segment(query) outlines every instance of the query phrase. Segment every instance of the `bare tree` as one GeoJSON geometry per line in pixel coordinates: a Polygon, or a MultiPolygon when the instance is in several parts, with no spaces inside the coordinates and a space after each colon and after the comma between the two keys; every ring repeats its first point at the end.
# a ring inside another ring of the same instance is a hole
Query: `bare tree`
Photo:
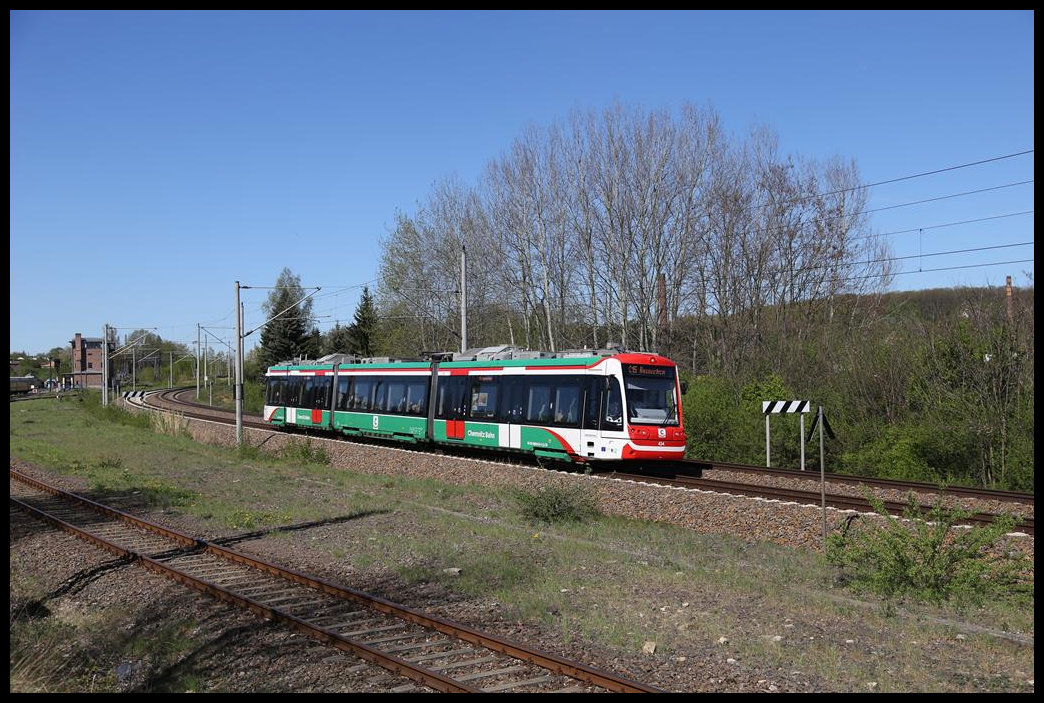
{"type": "Polygon", "coordinates": [[[408,218],[403,216],[386,244],[382,264],[381,312],[391,314],[396,306],[409,306],[427,321],[420,324],[421,340],[444,343],[459,271],[459,245],[470,244],[469,280],[476,281],[469,296],[495,314],[482,316],[475,339],[493,343],[497,334],[531,347],[557,348],[614,341],[641,349],[674,349],[677,321],[686,316],[686,340],[676,340],[691,352],[691,366],[716,367],[735,373],[773,336],[777,364],[788,355],[785,339],[807,340],[819,313],[840,295],[881,289],[887,274],[877,242],[867,231],[864,193],[854,166],[838,159],[821,164],[780,154],[775,136],[767,129],[754,130],[741,142],[727,136],[715,111],[686,104],[676,119],[666,110],[650,111],[617,103],[599,112],[574,113],[566,125],[527,128],[503,155],[491,160],[476,190],[449,179],[438,182],[427,202],[408,218]],[[406,280],[413,280],[419,303],[406,303],[406,280]]]}

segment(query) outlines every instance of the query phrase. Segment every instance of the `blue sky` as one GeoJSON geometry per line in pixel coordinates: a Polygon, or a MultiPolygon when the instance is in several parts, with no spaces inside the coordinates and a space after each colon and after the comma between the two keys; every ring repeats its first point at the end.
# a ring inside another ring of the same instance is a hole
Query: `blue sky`
{"type": "MultiPolygon", "coordinates": [[[[438,179],[456,175],[467,185],[529,125],[545,126],[577,109],[600,109],[613,102],[674,110],[685,102],[713,107],[737,136],[762,123],[778,132],[781,151],[809,158],[852,157],[869,184],[1034,150],[1033,12],[71,12],[13,11],[10,15],[10,143],[11,349],[36,353],[67,344],[75,332],[98,337],[106,321],[122,330],[154,327],[163,338],[194,342],[197,322],[232,340],[234,284],[272,286],[284,265],[323,291],[315,306],[323,329],[352,318],[361,286],[376,279],[379,245],[399,211],[410,213],[438,179]]],[[[1033,153],[872,188],[871,209],[989,188],[996,190],[874,212],[873,227],[888,236],[901,263],[893,290],[969,285],[1031,284],[1033,209],[1033,153]],[[924,254],[1009,244],[1021,246],[932,257],[924,254]]],[[[250,289],[243,296],[248,329],[261,323],[264,289],[250,289]]]]}

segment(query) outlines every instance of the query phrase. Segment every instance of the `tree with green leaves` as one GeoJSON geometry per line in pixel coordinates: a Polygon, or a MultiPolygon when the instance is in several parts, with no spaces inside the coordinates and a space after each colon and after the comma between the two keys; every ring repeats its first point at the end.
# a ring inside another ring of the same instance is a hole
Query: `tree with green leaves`
{"type": "Polygon", "coordinates": [[[338,322],[335,327],[329,330],[323,337],[322,348],[323,354],[348,353],[351,347],[350,330],[350,325],[342,325],[338,322]]]}
{"type": "Polygon", "coordinates": [[[311,331],[315,327],[311,299],[306,299],[306,294],[300,282],[300,277],[293,274],[290,269],[284,268],[263,307],[267,321],[261,333],[260,346],[260,359],[264,367],[308,354],[313,338],[311,331]]]}
{"type": "Polygon", "coordinates": [[[350,352],[362,357],[369,357],[375,355],[376,345],[376,333],[378,321],[374,298],[368,287],[364,287],[361,298],[355,313],[353,322],[348,328],[348,344],[350,352]]]}

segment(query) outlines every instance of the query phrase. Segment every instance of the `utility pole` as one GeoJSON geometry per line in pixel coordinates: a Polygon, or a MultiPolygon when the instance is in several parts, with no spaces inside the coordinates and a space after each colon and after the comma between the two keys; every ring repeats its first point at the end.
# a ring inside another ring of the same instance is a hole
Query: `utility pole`
{"type": "Polygon", "coordinates": [[[657,277],[657,301],[658,313],[657,328],[655,329],[656,339],[654,346],[659,353],[667,353],[665,338],[667,334],[668,320],[666,279],[664,273],[660,272],[657,277]]]}
{"type": "Polygon", "coordinates": [[[1006,318],[1009,325],[1013,324],[1013,302],[1012,279],[1009,274],[1006,278],[1006,318]]]}
{"type": "Polygon", "coordinates": [[[236,447],[242,446],[243,432],[243,343],[242,329],[243,325],[240,297],[240,284],[238,279],[235,283],[236,347],[236,381],[234,390],[236,423],[236,447]]]}
{"type": "Polygon", "coordinates": [[[462,242],[461,253],[461,280],[460,284],[461,292],[460,304],[461,308],[461,353],[463,354],[468,349],[467,334],[467,304],[466,253],[466,247],[462,242]]]}
{"type": "Polygon", "coordinates": [[[169,380],[169,388],[172,389],[173,387],[173,363],[174,365],[173,356],[173,351],[169,351],[170,357],[169,380]]]}
{"type": "Polygon", "coordinates": [[[292,305],[279,312],[257,328],[248,332],[244,332],[244,309],[240,299],[240,288],[250,288],[250,286],[241,286],[237,280],[235,283],[236,319],[235,331],[236,337],[236,381],[234,391],[236,418],[236,439],[237,447],[242,446],[243,436],[244,372],[244,363],[243,340],[248,336],[273,320],[284,314],[320,291],[321,287],[316,287],[314,291],[292,305]]]}
{"type": "Polygon", "coordinates": [[[823,406],[819,404],[818,409],[819,439],[820,445],[820,472],[821,494],[822,534],[823,549],[826,550],[827,521],[826,512],[825,485],[825,461],[824,438],[824,430],[825,422],[823,410],[823,406]]]}
{"type": "Polygon", "coordinates": [[[200,390],[200,346],[201,342],[200,337],[200,323],[197,323],[197,335],[196,358],[196,399],[199,400],[200,390]]]}
{"type": "Polygon", "coordinates": [[[209,375],[208,362],[209,350],[208,341],[205,336],[203,339],[204,348],[203,346],[203,381],[205,389],[209,384],[209,375]]]}
{"type": "Polygon", "coordinates": [[[107,323],[103,326],[103,354],[102,373],[103,377],[102,388],[102,405],[107,406],[109,402],[108,394],[109,376],[108,372],[109,360],[108,338],[109,334],[109,327],[107,323]]]}

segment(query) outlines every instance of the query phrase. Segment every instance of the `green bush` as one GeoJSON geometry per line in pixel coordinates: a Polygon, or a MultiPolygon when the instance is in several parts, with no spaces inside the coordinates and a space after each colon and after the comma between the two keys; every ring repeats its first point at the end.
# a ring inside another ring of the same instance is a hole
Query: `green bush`
{"type": "Polygon", "coordinates": [[[841,456],[842,471],[862,475],[870,475],[885,478],[940,483],[943,479],[926,458],[931,448],[926,445],[924,433],[920,427],[910,425],[885,427],[879,437],[868,441],[856,451],[847,452],[841,456]]]}
{"type": "Polygon", "coordinates": [[[299,441],[295,439],[291,439],[284,447],[281,453],[283,459],[293,462],[312,463],[328,465],[330,462],[330,458],[323,447],[314,445],[310,440],[299,441]]]}
{"type": "Polygon", "coordinates": [[[265,386],[263,382],[251,381],[245,381],[243,386],[244,400],[243,406],[246,413],[259,414],[263,412],[265,401],[265,386]]]}
{"type": "Polygon", "coordinates": [[[737,411],[738,402],[736,393],[729,383],[718,377],[703,375],[689,380],[688,391],[683,397],[684,421],[688,438],[686,451],[689,458],[694,458],[727,461],[738,460],[734,444],[737,423],[739,419],[737,411]]]}
{"type": "Polygon", "coordinates": [[[1001,543],[1002,537],[1013,529],[1015,518],[1009,515],[1001,516],[991,525],[967,527],[957,525],[972,514],[967,511],[945,507],[938,503],[925,512],[911,494],[903,519],[889,515],[882,502],[871,496],[867,496],[875,510],[884,520],[871,525],[855,523],[850,519],[840,533],[829,535],[827,542],[827,559],[840,569],[841,583],[891,599],[908,596],[920,601],[936,604],[951,602],[959,608],[982,605],[988,600],[1018,599],[1033,591],[1025,576],[1029,568],[1028,558],[1023,554],[1006,550],[1001,543]]]}
{"type": "Polygon", "coordinates": [[[519,507],[521,516],[528,521],[548,523],[575,522],[584,522],[600,515],[595,498],[581,486],[563,487],[545,486],[535,491],[515,490],[512,495],[519,507]]]}

